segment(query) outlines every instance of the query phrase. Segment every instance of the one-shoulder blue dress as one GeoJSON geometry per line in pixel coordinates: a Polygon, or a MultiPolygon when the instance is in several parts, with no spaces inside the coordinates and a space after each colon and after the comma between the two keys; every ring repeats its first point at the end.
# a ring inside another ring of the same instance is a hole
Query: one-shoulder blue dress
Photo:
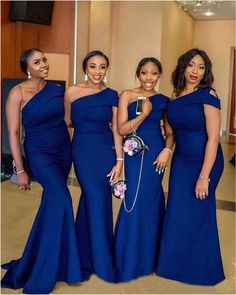
{"type": "Polygon", "coordinates": [[[72,102],[71,109],[71,116],[74,129],[74,133],[72,143],[72,154],[75,171],[82,191],[79,204],[76,220],[76,227],[78,239],[78,246],[83,274],[88,279],[91,274],[95,274],[105,281],[114,282],[116,278],[113,259],[113,222],[111,189],[107,175],[116,163],[116,158],[113,135],[110,125],[112,118],[112,106],[117,107],[118,101],[118,93],[110,88],[106,88],[98,93],[91,94],[77,99],[72,102]]]}
{"type": "Polygon", "coordinates": [[[223,171],[223,158],[221,146],[219,144],[215,161],[210,174],[209,193],[208,197],[204,200],[197,199],[195,195],[195,186],[199,176],[204,159],[205,149],[208,138],[206,130],[206,124],[204,112],[204,105],[208,105],[220,109],[220,100],[216,97],[210,94],[210,89],[206,88],[173,100],[169,103],[168,110],[168,119],[174,131],[176,143],[176,148],[173,156],[170,174],[169,185],[169,191],[167,207],[164,224],[157,275],[167,278],[180,281],[186,283],[200,285],[214,285],[223,280],[224,276],[217,228],[215,191],[223,171]]]}
{"type": "Polygon", "coordinates": [[[25,248],[22,256],[20,259],[12,261],[2,266],[8,270],[2,280],[2,287],[17,289],[22,287],[24,293],[33,294],[45,294],[50,293],[57,281],[64,281],[70,283],[76,283],[82,280],[75,230],[71,198],[70,193],[67,187],[67,177],[69,173],[71,165],[71,145],[69,136],[66,125],[64,121],[63,89],[55,83],[47,82],[45,87],[27,102],[22,111],[22,121],[25,131],[25,135],[24,148],[28,165],[34,177],[43,187],[43,193],[41,203],[35,219],[25,248]]]}
{"type": "MultiPolygon", "coordinates": [[[[137,200],[132,210],[129,214],[122,205],[119,212],[115,230],[115,259],[119,282],[126,282],[139,277],[153,273],[156,270],[159,250],[159,246],[161,235],[161,231],[164,215],[165,204],[162,183],[163,174],[159,174],[155,171],[156,167],[153,164],[157,156],[165,146],[165,142],[161,131],[160,121],[163,117],[164,112],[166,111],[169,98],[161,94],[158,94],[150,97],[153,108],[150,114],[137,129],[137,135],[141,137],[146,145],[149,147],[149,151],[144,151],[143,165],[140,185],[137,200]]],[[[127,210],[130,210],[134,202],[137,187],[140,168],[141,156],[130,156],[125,153],[125,176],[127,189],[125,193],[125,198],[127,210]]],[[[130,120],[136,117],[136,102],[132,102],[128,107],[128,118],[130,120]]]]}

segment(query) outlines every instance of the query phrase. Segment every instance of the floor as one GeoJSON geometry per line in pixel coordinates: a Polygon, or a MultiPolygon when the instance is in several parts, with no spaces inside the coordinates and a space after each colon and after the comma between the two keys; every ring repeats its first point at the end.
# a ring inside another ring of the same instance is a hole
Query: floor
{"type": "MultiPolygon", "coordinates": [[[[161,278],[155,275],[151,275],[143,277],[128,283],[113,284],[104,282],[94,275],[90,280],[77,285],[69,285],[60,282],[56,284],[52,294],[235,294],[235,195],[235,184],[234,179],[235,167],[228,162],[231,158],[235,151],[235,145],[227,143],[223,141],[222,144],[225,160],[225,169],[217,193],[217,210],[218,224],[224,268],[226,279],[217,285],[212,287],[193,286],[161,278]]],[[[33,183],[32,191],[25,193],[20,191],[7,180],[2,183],[1,223],[2,253],[1,259],[2,263],[20,257],[33,221],[39,205],[42,190],[38,183],[33,183]]],[[[72,171],[68,182],[72,197],[75,211],[78,205],[80,189],[75,179],[72,171]]],[[[1,288],[1,294],[15,294],[22,293],[22,289],[14,290],[1,288]]],[[[120,201],[114,198],[114,222],[116,218],[120,205],[120,201]]],[[[165,193],[167,192],[168,176],[168,169],[163,184],[165,193]]],[[[6,271],[2,270],[2,276],[6,271]]]]}

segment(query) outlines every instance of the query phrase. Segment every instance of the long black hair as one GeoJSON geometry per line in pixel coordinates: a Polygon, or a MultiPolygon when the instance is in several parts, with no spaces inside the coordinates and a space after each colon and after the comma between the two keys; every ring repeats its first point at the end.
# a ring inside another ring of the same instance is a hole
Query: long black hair
{"type": "Polygon", "coordinates": [[[109,66],[109,60],[107,56],[102,52],[98,50],[95,50],[88,52],[83,61],[82,66],[84,73],[86,73],[87,64],[89,59],[95,56],[101,56],[106,60],[107,66],[108,68],[109,66]]]}
{"type": "Polygon", "coordinates": [[[185,71],[190,62],[193,57],[197,55],[201,56],[204,61],[205,65],[205,72],[203,78],[197,86],[197,89],[205,88],[208,87],[212,89],[213,89],[212,86],[214,79],[212,72],[212,64],[207,54],[204,50],[196,49],[198,48],[193,48],[188,51],[179,57],[177,66],[176,67],[172,74],[172,83],[174,87],[174,91],[173,91],[175,96],[179,96],[184,89],[186,85],[185,75],[185,71]]]}
{"type": "Polygon", "coordinates": [[[35,48],[31,48],[31,49],[26,50],[23,52],[22,53],[20,57],[20,66],[22,71],[27,75],[28,62],[28,58],[36,51],[43,53],[40,49],[35,48]]]}
{"type": "Polygon", "coordinates": [[[141,59],[138,65],[136,71],[136,75],[138,79],[140,76],[140,72],[142,67],[146,64],[150,62],[154,63],[157,67],[159,71],[160,75],[162,72],[162,66],[159,60],[153,57],[143,57],[145,58],[141,59]]]}

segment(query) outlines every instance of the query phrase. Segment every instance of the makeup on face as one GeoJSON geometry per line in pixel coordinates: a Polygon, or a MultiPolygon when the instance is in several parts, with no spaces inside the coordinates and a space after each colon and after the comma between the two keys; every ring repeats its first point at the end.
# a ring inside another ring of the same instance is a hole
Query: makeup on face
{"type": "Polygon", "coordinates": [[[152,91],[156,85],[160,76],[158,68],[154,63],[150,62],[147,63],[141,67],[139,75],[139,79],[142,87],[147,91],[152,91]]]}
{"type": "Polygon", "coordinates": [[[202,79],[203,79],[205,72],[205,63],[201,56],[199,55],[195,55],[190,61],[185,71],[185,78],[187,83],[195,84],[199,84],[202,79]]]}
{"type": "Polygon", "coordinates": [[[107,65],[106,60],[101,56],[95,56],[90,59],[89,60],[87,65],[86,72],[90,81],[95,84],[98,84],[102,82],[106,74],[108,68],[107,65]]]}
{"type": "Polygon", "coordinates": [[[36,51],[28,58],[28,70],[30,73],[32,77],[39,78],[45,78],[48,76],[49,66],[46,58],[43,53],[36,51]]]}

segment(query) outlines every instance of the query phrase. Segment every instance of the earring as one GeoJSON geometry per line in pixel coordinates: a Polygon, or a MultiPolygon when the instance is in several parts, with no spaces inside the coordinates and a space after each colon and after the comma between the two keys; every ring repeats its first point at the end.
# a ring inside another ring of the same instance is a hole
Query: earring
{"type": "Polygon", "coordinates": [[[31,72],[27,72],[28,76],[28,79],[31,79],[32,77],[30,73],[31,72]]]}
{"type": "Polygon", "coordinates": [[[88,76],[89,75],[85,74],[84,81],[88,81],[88,76]]]}
{"type": "Polygon", "coordinates": [[[103,80],[104,83],[107,83],[107,77],[105,76],[103,80]]]}

